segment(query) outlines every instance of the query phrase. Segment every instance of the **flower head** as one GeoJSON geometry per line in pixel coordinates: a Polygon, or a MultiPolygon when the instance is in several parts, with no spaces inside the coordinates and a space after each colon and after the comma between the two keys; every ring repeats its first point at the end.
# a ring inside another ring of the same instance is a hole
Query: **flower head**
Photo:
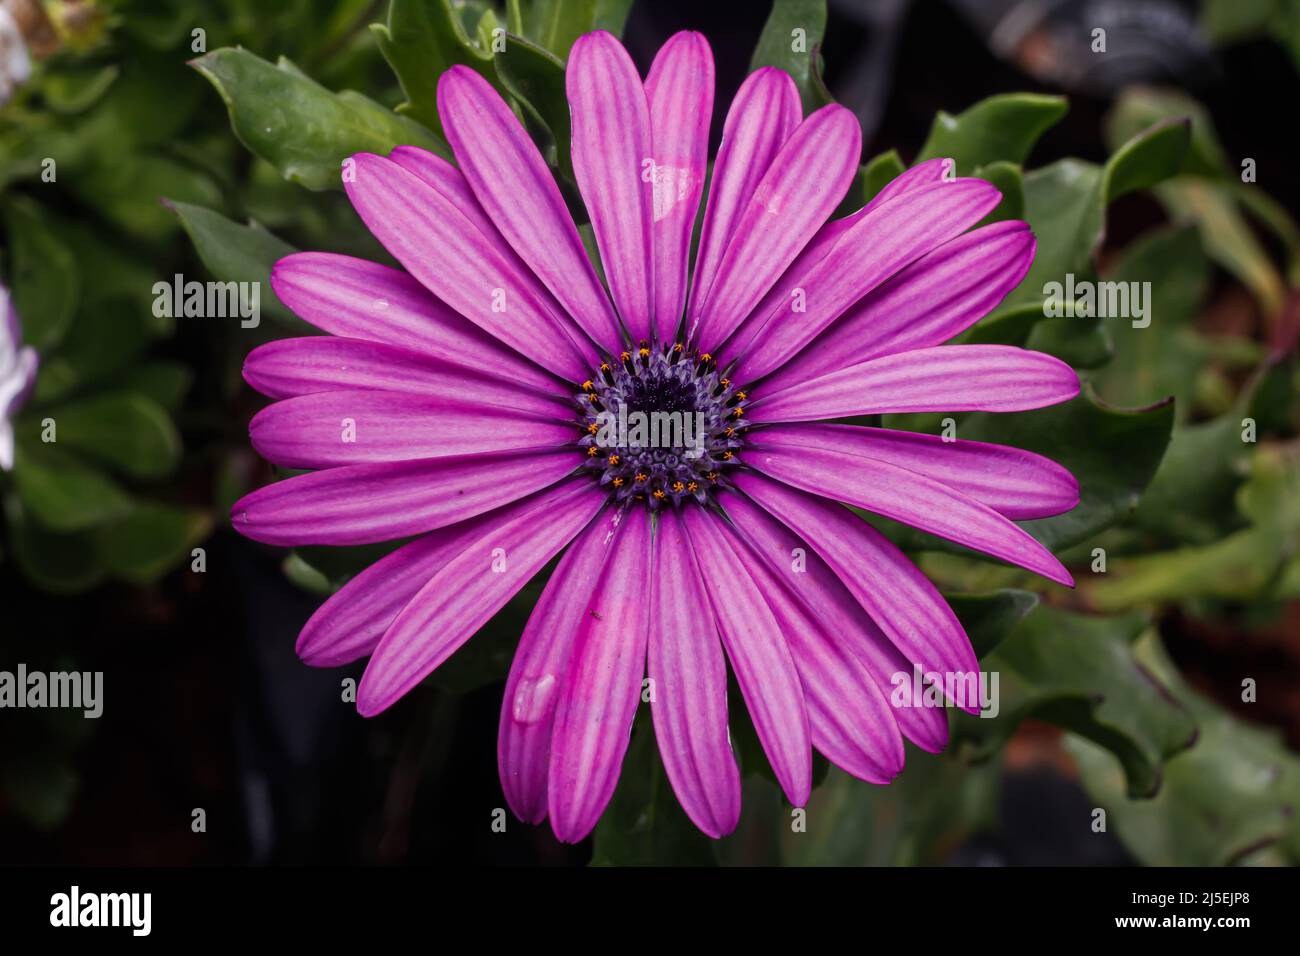
{"type": "Polygon", "coordinates": [[[602,283],[549,168],[509,107],[476,72],[457,66],[440,77],[437,106],[456,164],[412,147],[356,156],[347,191],[360,217],[406,271],[335,255],[304,253],[279,261],[271,280],[281,300],[331,336],[272,342],[249,355],[246,379],[276,401],[252,421],[252,443],[276,464],[316,470],[253,492],[234,507],[235,528],[272,545],[355,544],[413,537],[329,598],[302,631],[297,650],[308,664],[330,666],[371,657],[357,694],[362,714],[382,712],[448,658],[553,557],[563,552],[524,630],[506,686],[498,741],[501,782],[514,812],[572,842],[588,834],[613,792],[639,700],[646,694],[668,779],[693,822],[716,837],[737,823],[741,784],[728,733],[728,662],[775,774],[793,805],[808,799],[813,746],[852,775],[883,784],[902,768],[904,735],[930,751],[947,744],[943,710],[891,707],[885,692],[898,671],[977,672],[970,641],[937,590],[895,546],[841,502],[917,527],[1069,584],[1068,572],[1014,521],[1072,509],[1078,486],[1061,466],[1018,449],[822,420],[896,412],[1034,409],[1077,394],[1075,372],[1047,355],[1001,346],[943,345],[993,308],[1027,273],[1035,241],[1022,221],[977,227],[1001,198],[985,181],[945,178],[940,160],[914,166],[853,215],[831,221],[859,166],[858,121],[834,104],[803,117],[793,80],[774,68],[752,73],[729,109],[692,269],[691,234],[703,192],[714,77],[710,50],[699,34],[679,33],[661,49],[644,83],[616,38],[597,32],[576,41],[566,70],[574,170],[604,269],[602,283]]]}
{"type": "Polygon", "coordinates": [[[8,290],[0,284],[0,470],[10,471],[14,464],[14,436],[11,421],[30,395],[34,386],[39,360],[35,349],[22,345],[20,321],[8,290]]]}

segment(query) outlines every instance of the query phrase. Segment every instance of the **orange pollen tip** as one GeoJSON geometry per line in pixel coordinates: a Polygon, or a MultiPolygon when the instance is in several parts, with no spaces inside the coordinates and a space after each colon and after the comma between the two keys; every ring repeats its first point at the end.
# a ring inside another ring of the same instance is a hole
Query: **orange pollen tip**
{"type": "Polygon", "coordinates": [[[747,393],[743,390],[736,393],[738,399],[742,401],[747,398],[747,393]]]}
{"type": "Polygon", "coordinates": [[[620,456],[614,454],[609,456],[608,460],[609,464],[613,465],[617,465],[620,460],[620,456]]]}
{"type": "Polygon", "coordinates": [[[622,486],[624,482],[624,478],[614,478],[612,481],[613,487],[618,488],[622,486]]]}
{"type": "Polygon", "coordinates": [[[596,456],[598,453],[598,449],[594,446],[589,446],[587,450],[587,455],[590,457],[596,456]]]}
{"type": "Polygon", "coordinates": [[[597,423],[593,422],[588,425],[587,429],[588,433],[593,434],[597,434],[599,427],[597,423]]]}
{"type": "Polygon", "coordinates": [[[639,355],[643,358],[649,357],[651,351],[647,348],[642,347],[638,351],[639,355]]]}
{"type": "Polygon", "coordinates": [[[726,451],[723,455],[724,460],[731,460],[734,456],[731,451],[726,451]]]}
{"type": "Polygon", "coordinates": [[[684,349],[683,343],[676,343],[673,348],[674,352],[681,353],[684,349]]]}
{"type": "Polygon", "coordinates": [[[684,483],[680,481],[676,481],[672,487],[675,492],[679,492],[683,491],[685,487],[684,483]]]}
{"type": "Polygon", "coordinates": [[[698,483],[692,480],[687,486],[687,491],[694,492],[698,490],[698,483]]]}
{"type": "Polygon", "coordinates": [[[654,497],[657,499],[662,499],[665,497],[665,493],[662,489],[658,489],[653,492],[654,497]]]}
{"type": "Polygon", "coordinates": [[[590,380],[582,382],[582,388],[587,391],[592,391],[594,388],[594,382],[590,380]]]}
{"type": "Polygon", "coordinates": [[[643,473],[637,473],[634,477],[636,482],[640,483],[646,481],[648,476],[643,473]]]}
{"type": "Polygon", "coordinates": [[[631,352],[623,351],[620,355],[621,361],[628,361],[631,356],[631,352]]]}

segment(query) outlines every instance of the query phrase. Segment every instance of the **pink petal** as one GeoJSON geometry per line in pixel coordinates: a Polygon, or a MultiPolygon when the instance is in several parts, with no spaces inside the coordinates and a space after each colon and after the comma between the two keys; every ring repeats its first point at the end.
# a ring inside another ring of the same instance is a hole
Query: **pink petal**
{"type": "MultiPolygon", "coordinates": [[[[854,654],[881,691],[892,685],[898,674],[911,675],[916,665],[924,672],[936,670],[935,659],[911,661],[880,630],[828,566],[806,542],[769,513],[743,495],[725,490],[719,497],[719,503],[773,571],[781,575],[811,608],[815,608],[828,638],[854,654]],[[797,558],[803,570],[793,572],[797,558]]],[[[904,735],[928,752],[942,751],[948,741],[948,717],[941,707],[891,707],[891,713],[904,735]]]]}
{"type": "Polygon", "coordinates": [[[364,716],[374,716],[392,705],[453,654],[590,521],[604,505],[607,497],[596,487],[573,482],[565,496],[550,500],[544,514],[535,509],[523,510],[480,535],[438,569],[391,623],[372,655],[357,690],[357,710],[364,716]]]}
{"type": "Polygon", "coordinates": [[[1020,527],[987,506],[930,477],[890,463],[824,447],[783,448],[771,446],[751,449],[745,458],[749,465],[778,480],[812,493],[848,503],[1025,568],[1066,586],[1073,586],[1073,579],[1052,553],[1020,527]]]}
{"type": "Polygon", "coordinates": [[[499,777],[509,806],[521,820],[538,824],[547,816],[547,792],[553,724],[559,695],[580,630],[593,604],[593,597],[615,539],[616,516],[606,511],[579,533],[558,564],[530,616],[514,656],[503,699],[498,742],[499,777]]]}
{"type": "Polygon", "coordinates": [[[784,300],[748,342],[736,344],[739,361],[731,377],[738,381],[751,381],[776,369],[872,289],[910,263],[973,226],[999,203],[1001,193],[983,180],[965,179],[934,184],[911,191],[870,211],[845,232],[833,248],[804,277],[803,298],[784,300]]]}
{"type": "Polygon", "coordinates": [[[675,34],[660,50],[651,67],[645,86],[650,112],[655,169],[653,215],[655,297],[654,314],[659,341],[669,341],[676,332],[685,305],[691,237],[707,172],[707,152],[714,91],[714,64],[709,46],[702,34],[686,31],[675,34]]]}
{"type": "Polygon", "coordinates": [[[611,555],[577,628],[572,658],[560,689],[552,735],[548,798],[549,814],[553,830],[560,841],[572,843],[583,839],[594,827],[614,791],[629,740],[644,674],[649,621],[650,519],[645,509],[635,508],[623,514],[611,555]]]}
{"type": "Polygon", "coordinates": [[[371,463],[339,467],[293,477],[253,491],[232,507],[232,523],[235,530],[251,539],[278,546],[362,544],[393,540],[452,524],[515,501],[571,474],[582,460],[570,450],[520,449],[510,452],[394,463],[371,463]]]}
{"type": "Polygon", "coordinates": [[[751,433],[751,443],[754,448],[779,447],[794,450],[814,448],[868,457],[929,476],[1015,520],[1046,517],[1072,510],[1079,502],[1079,485],[1067,469],[1042,456],[1013,447],[965,440],[946,440],[939,436],[887,429],[835,424],[773,425],[751,433]]]}
{"type": "Polygon", "coordinates": [[[716,621],[700,575],[698,564],[677,512],[668,509],[660,512],[654,549],[648,667],[654,690],[651,707],[659,750],[675,794],[690,819],[706,834],[716,839],[732,831],[738,822],[741,803],[741,777],[729,742],[726,665],[716,621]]]}
{"type": "Polygon", "coordinates": [[[545,515],[589,483],[582,481],[563,483],[480,516],[424,534],[372,564],[328,598],[305,625],[295,647],[300,657],[310,666],[331,667],[346,664],[372,653],[395,618],[439,569],[479,540],[499,535],[501,528],[511,526],[522,515],[545,515]]]}
{"type": "Polygon", "coordinates": [[[714,283],[722,259],[735,235],[741,216],[755,189],[788,138],[801,121],[802,111],[798,91],[789,74],[772,67],[763,67],[751,74],[741,86],[729,107],[709,189],[687,314],[693,321],[714,283]]]}
{"type": "Polygon", "coordinates": [[[565,74],[572,124],[572,154],[575,177],[589,214],[614,302],[633,341],[649,340],[654,324],[654,253],[651,226],[654,215],[654,178],[646,163],[653,163],[650,116],[645,92],[635,66],[618,40],[609,32],[599,31],[580,36],[572,47],[565,74]]]}
{"type": "Polygon", "coordinates": [[[387,158],[365,153],[354,156],[356,179],[345,182],[345,188],[357,212],[377,239],[416,279],[477,326],[561,377],[580,382],[599,359],[591,344],[569,333],[565,326],[532,291],[534,279],[521,273],[490,239],[476,229],[452,202],[412,173],[387,158]]]}
{"type": "MultiPolygon", "coordinates": [[[[886,635],[910,661],[932,661],[940,673],[978,673],[979,663],[960,623],[932,583],[893,544],[843,506],[788,487],[753,472],[741,472],[734,479],[735,485],[806,541],[829,566],[886,635]]],[[[973,713],[978,709],[973,705],[967,708],[973,713]]]]}
{"type": "Polygon", "coordinates": [[[856,777],[875,783],[888,783],[903,767],[904,757],[902,738],[893,712],[867,668],[828,628],[820,607],[814,609],[793,592],[786,579],[794,576],[787,568],[778,576],[764,559],[746,562],[746,571],[761,591],[789,644],[805,696],[812,744],[835,764],[856,777]]]}
{"type": "Polygon", "coordinates": [[[697,338],[701,350],[712,351],[727,338],[782,274],[842,200],[858,168],[862,136],[857,118],[848,110],[833,103],[813,113],[796,128],[753,191],[739,217],[732,240],[718,268],[718,276],[699,308],[697,338]]]}
{"type": "Polygon", "coordinates": [[[524,385],[568,395],[570,389],[513,349],[506,346],[445,305],[409,275],[383,265],[346,256],[315,252],[294,254],[277,261],[270,279],[277,296],[300,318],[333,335],[384,343],[424,354],[468,368],[490,370],[524,385]]]}
{"type": "Polygon", "coordinates": [[[483,209],[522,259],[591,338],[608,352],[617,352],[623,339],[615,313],[596,275],[563,198],[546,163],[510,108],[481,76],[465,66],[454,66],[442,75],[438,84],[438,110],[448,139],[461,170],[483,209]]]}
{"type": "Polygon", "coordinates": [[[802,686],[780,622],[767,605],[762,590],[747,573],[745,547],[726,523],[700,509],[688,508],[682,515],[694,552],[701,557],[699,565],[728,656],[761,743],[781,787],[793,806],[804,806],[811,791],[811,749],[807,714],[802,686]]]}
{"type": "Polygon", "coordinates": [[[845,233],[867,214],[884,203],[938,181],[941,177],[946,160],[934,159],[915,166],[896,177],[864,206],[848,216],[827,222],[804,248],[774,286],[767,293],[732,336],[722,351],[739,354],[745,350],[755,334],[765,325],[768,317],[789,300],[796,288],[805,288],[809,271],[829,254],[845,233]]]}
{"type": "Polygon", "coordinates": [[[1067,401],[1079,393],[1078,377],[1070,366],[1047,354],[1001,345],[954,345],[920,349],[869,360],[785,389],[770,396],[758,395],[750,409],[756,422],[807,421],[871,414],[943,411],[975,411],[1004,412],[1034,409],[1067,401]]]}
{"type": "Polygon", "coordinates": [[[957,336],[995,308],[1024,277],[1033,261],[1035,240],[1026,223],[1011,221],[991,224],[951,240],[911,264],[872,291],[764,381],[764,390],[771,392],[882,355],[939,345],[957,336]]]}
{"type": "Polygon", "coordinates": [[[366,462],[393,462],[510,450],[519,447],[572,444],[578,433],[572,424],[557,419],[553,405],[539,398],[531,409],[522,400],[516,410],[494,406],[467,397],[435,393],[424,395],[368,390],[317,392],[277,402],[261,410],[249,424],[253,447],[266,459],[284,467],[317,469],[366,462]]]}

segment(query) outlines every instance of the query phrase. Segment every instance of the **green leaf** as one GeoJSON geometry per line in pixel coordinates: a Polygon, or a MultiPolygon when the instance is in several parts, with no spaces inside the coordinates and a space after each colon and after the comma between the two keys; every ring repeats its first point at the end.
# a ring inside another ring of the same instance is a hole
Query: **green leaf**
{"type": "Polygon", "coordinates": [[[554,162],[561,174],[571,180],[574,176],[571,157],[571,123],[565,83],[563,62],[543,48],[512,34],[507,34],[504,52],[496,54],[494,64],[497,75],[505,89],[521,104],[531,125],[539,125],[546,131],[547,141],[544,145],[554,151],[554,162]]]}
{"type": "Polygon", "coordinates": [[[4,224],[11,261],[8,282],[21,323],[25,342],[43,353],[59,343],[72,323],[80,297],[81,273],[71,251],[48,226],[40,207],[29,199],[14,197],[4,204],[4,224]]]}
{"type": "Polygon", "coordinates": [[[143,154],[122,156],[119,162],[97,165],[82,172],[72,180],[72,187],[81,200],[127,234],[148,241],[163,240],[176,230],[176,223],[161,203],[163,197],[203,205],[218,205],[222,203],[221,191],[206,173],[168,157],[143,154]]]}
{"type": "Polygon", "coordinates": [[[1146,671],[1134,653],[1133,644],[1147,628],[1146,616],[1137,614],[1109,617],[1094,617],[1041,605],[981,664],[985,674],[998,674],[997,715],[976,717],[958,711],[954,718],[954,737],[972,747],[975,759],[987,758],[1008,740],[1020,722],[1031,716],[1066,728],[1111,751],[1124,769],[1129,794],[1148,797],[1160,788],[1163,763],[1196,741],[1196,724],[1189,710],[1146,671]]]}
{"type": "Polygon", "coordinates": [[[1044,132],[1059,121],[1069,109],[1063,97],[1021,93],[988,97],[956,116],[941,112],[936,115],[926,141],[917,157],[917,162],[940,157],[953,158],[958,175],[971,175],[974,168],[1002,161],[1018,165],[1024,163],[1034,145],[1044,132]]]}
{"type": "Polygon", "coordinates": [[[181,449],[180,438],[165,410],[144,396],[127,392],[111,392],[92,396],[46,410],[44,416],[54,419],[57,429],[57,440],[60,445],[85,454],[128,476],[139,479],[160,478],[170,473],[178,465],[181,449]]]}
{"type": "Polygon", "coordinates": [[[26,577],[41,589],[61,594],[71,594],[85,591],[99,583],[105,572],[95,552],[88,532],[56,533],[43,528],[30,519],[28,512],[16,494],[7,498],[6,507],[12,552],[16,564],[26,577]]]}
{"type": "Polygon", "coordinates": [[[1042,454],[1067,468],[1079,480],[1081,501],[1075,509],[1063,515],[1021,522],[1023,527],[1054,551],[1082,542],[1124,519],[1133,511],[1143,490],[1152,479],[1168,445],[1174,411],[1170,402],[1136,410],[1109,408],[1088,391],[1075,399],[1057,406],[1011,415],[975,414],[964,419],[959,428],[960,438],[1006,444],[1042,454]]]}
{"type": "Polygon", "coordinates": [[[680,807],[660,760],[648,708],[643,707],[636,722],[615,793],[595,830],[592,865],[613,866],[715,865],[710,839],[698,830],[680,807]]]}
{"type": "Polygon", "coordinates": [[[522,27],[525,36],[566,62],[573,44],[579,36],[594,30],[606,30],[616,35],[621,34],[633,0],[535,0],[527,5],[522,15],[522,27]]]}
{"type": "Polygon", "coordinates": [[[996,208],[987,215],[977,226],[999,221],[1019,219],[1024,215],[1024,192],[1022,170],[1017,164],[1001,161],[977,167],[972,175],[977,178],[987,181],[999,189],[1003,197],[996,208]]]}
{"type": "Polygon", "coordinates": [[[139,500],[130,512],[120,519],[98,527],[91,532],[94,549],[104,567],[116,576],[136,585],[148,585],[189,557],[191,550],[210,534],[213,524],[211,516],[204,511],[139,500]]]}
{"type": "Polygon", "coordinates": [[[250,151],[276,166],[286,178],[314,190],[340,187],[342,160],[358,152],[367,151],[385,155],[398,145],[414,145],[448,155],[445,144],[420,124],[396,114],[362,95],[348,91],[335,94],[306,77],[284,59],[275,66],[240,48],[223,48],[197,58],[192,64],[212,83],[226,102],[235,134],[250,151]]]}
{"type": "Polygon", "coordinates": [[[1139,664],[1189,706],[1200,730],[1194,746],[1169,760],[1164,769],[1164,785],[1152,799],[1135,800],[1125,793],[1121,772],[1111,755],[1084,740],[1067,738],[1067,748],[1079,766],[1081,779],[1090,796],[1107,810],[1109,819],[1122,842],[1140,863],[1150,866],[1223,866],[1246,862],[1300,864],[1300,759],[1287,749],[1277,732],[1254,727],[1237,718],[1184,684],[1154,634],[1140,641],[1135,650],[1139,664]]]}
{"type": "Polygon", "coordinates": [[[467,65],[493,82],[492,54],[476,45],[462,23],[451,0],[390,0],[387,24],[371,25],[380,49],[396,75],[407,98],[397,111],[425,125],[441,136],[443,132],[436,106],[437,81],[443,72],[455,65],[467,65]]]}
{"type": "Polygon", "coordinates": [[[292,246],[254,223],[245,226],[234,222],[212,210],[179,202],[168,204],[179,218],[207,269],[220,281],[255,282],[260,284],[259,305],[266,315],[289,329],[304,334],[315,332],[313,328],[295,315],[276,297],[270,283],[271,270],[278,260],[297,251],[292,246]]]}
{"type": "Polygon", "coordinates": [[[944,598],[959,619],[977,655],[982,658],[994,650],[1038,604],[1040,598],[1032,592],[1010,589],[977,594],[945,594],[944,598]]]}
{"type": "Polygon", "coordinates": [[[829,103],[831,99],[820,79],[820,67],[818,62],[827,20],[826,0],[775,0],[751,60],[750,71],[766,66],[778,67],[791,75],[799,91],[805,115],[829,103]]]}
{"type": "Polygon", "coordinates": [[[890,182],[907,170],[896,150],[891,149],[878,155],[866,163],[861,169],[862,187],[859,195],[863,204],[870,201],[890,182]]]}
{"type": "Polygon", "coordinates": [[[129,496],[114,482],[101,472],[81,462],[77,457],[55,445],[26,440],[26,436],[20,433],[16,445],[16,458],[13,478],[16,490],[26,510],[44,527],[57,532],[80,531],[122,516],[133,507],[129,496]]]}
{"type": "Polygon", "coordinates": [[[180,406],[194,379],[194,372],[183,363],[163,360],[146,362],[133,369],[121,379],[121,387],[144,396],[173,414],[180,406]]]}
{"type": "Polygon", "coordinates": [[[60,346],[53,354],[43,359],[33,401],[42,404],[59,400],[75,390],[84,390],[131,368],[148,348],[153,331],[150,327],[151,310],[126,299],[118,298],[92,306],[87,305],[82,308],[60,346]]]}

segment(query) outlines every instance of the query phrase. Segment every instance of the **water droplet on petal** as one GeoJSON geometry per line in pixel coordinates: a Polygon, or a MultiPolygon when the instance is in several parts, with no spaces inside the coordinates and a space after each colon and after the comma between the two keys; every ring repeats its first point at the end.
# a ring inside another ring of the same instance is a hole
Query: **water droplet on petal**
{"type": "Polygon", "coordinates": [[[557,686],[555,674],[547,674],[537,679],[525,678],[521,680],[516,690],[512,706],[512,718],[517,722],[523,724],[535,724],[544,718],[550,710],[557,686]]]}

